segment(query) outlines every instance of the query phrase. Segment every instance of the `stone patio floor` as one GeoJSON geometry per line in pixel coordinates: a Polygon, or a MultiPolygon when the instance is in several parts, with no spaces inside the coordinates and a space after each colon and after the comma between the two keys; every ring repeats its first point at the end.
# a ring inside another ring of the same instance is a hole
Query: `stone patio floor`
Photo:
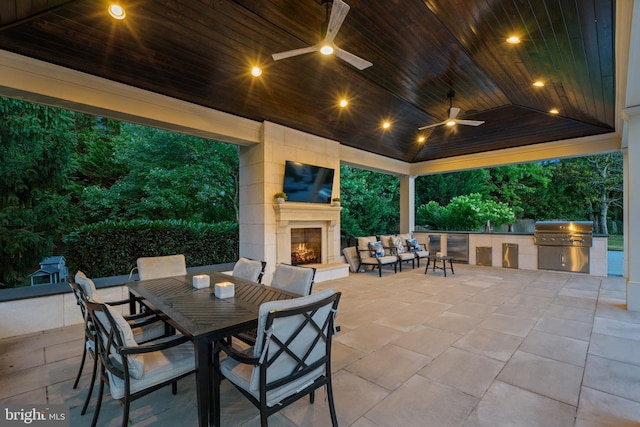
{"type": "MultiPolygon", "coordinates": [[[[455,274],[444,278],[441,272],[424,274],[424,270],[405,266],[401,274],[385,269],[381,279],[376,272],[353,274],[349,277],[315,284],[314,290],[332,288],[343,293],[337,322],[342,330],[335,338],[332,358],[335,402],[340,426],[363,427],[378,426],[489,427],[512,426],[606,426],[627,427],[640,425],[640,313],[625,311],[625,283],[622,277],[612,276],[604,278],[573,274],[485,267],[455,264],[455,274]]],[[[0,340],[0,404],[68,404],[72,426],[90,426],[95,398],[86,416],[79,414],[89,384],[90,362],[77,390],[71,389],[82,352],[82,329],[81,325],[0,340]]],[[[197,419],[193,376],[180,381],[176,397],[166,387],[133,403],[130,426],[195,426],[197,419]]],[[[268,419],[272,426],[329,426],[331,420],[321,392],[313,406],[305,398],[268,419]]],[[[222,422],[224,426],[259,426],[258,411],[224,380],[222,387],[222,422]]],[[[122,406],[107,395],[100,415],[99,426],[120,426],[122,406]]]]}

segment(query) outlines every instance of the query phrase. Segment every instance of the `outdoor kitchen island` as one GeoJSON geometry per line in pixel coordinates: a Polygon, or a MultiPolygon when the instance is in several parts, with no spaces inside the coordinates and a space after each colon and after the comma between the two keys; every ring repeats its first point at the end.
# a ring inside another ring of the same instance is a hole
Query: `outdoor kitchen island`
{"type": "MultiPolygon", "coordinates": [[[[534,233],[503,232],[459,232],[417,231],[413,234],[419,242],[427,244],[431,253],[440,252],[444,255],[454,255],[454,262],[461,262],[473,265],[485,265],[495,267],[516,268],[530,270],[538,270],[538,254],[539,248],[535,243],[534,233]],[[448,249],[453,241],[454,247],[454,253],[448,249]]],[[[575,273],[606,277],[608,273],[607,245],[608,235],[593,235],[591,245],[589,249],[588,273],[575,273]]]]}

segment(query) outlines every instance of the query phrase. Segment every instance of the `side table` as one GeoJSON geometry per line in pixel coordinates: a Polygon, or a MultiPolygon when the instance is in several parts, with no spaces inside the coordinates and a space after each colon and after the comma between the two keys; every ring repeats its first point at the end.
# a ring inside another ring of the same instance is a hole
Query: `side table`
{"type": "Polygon", "coordinates": [[[455,274],[454,272],[452,260],[453,260],[453,256],[441,256],[431,255],[427,257],[428,261],[425,270],[425,274],[427,274],[430,265],[433,260],[433,265],[432,270],[434,273],[436,268],[443,270],[445,278],[447,274],[447,261],[449,261],[449,269],[451,270],[451,274],[455,274]],[[438,266],[438,261],[442,261],[442,266],[438,266]]]}

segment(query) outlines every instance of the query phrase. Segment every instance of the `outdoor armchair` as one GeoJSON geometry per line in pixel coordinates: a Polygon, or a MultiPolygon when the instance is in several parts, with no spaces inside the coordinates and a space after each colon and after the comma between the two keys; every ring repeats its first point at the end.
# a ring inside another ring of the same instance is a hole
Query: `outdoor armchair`
{"type": "Polygon", "coordinates": [[[99,393],[92,423],[92,427],[97,425],[104,392],[104,387],[107,383],[112,398],[121,400],[124,405],[122,423],[123,427],[127,427],[131,402],[156,390],[171,384],[173,394],[177,394],[177,381],[195,371],[194,347],[188,338],[182,335],[176,335],[159,339],[145,344],[139,345],[135,340],[133,332],[129,324],[120,313],[109,305],[88,301],[87,306],[96,330],[96,342],[100,363],[100,380],[99,393]]]}
{"type": "Polygon", "coordinates": [[[417,267],[420,268],[420,258],[426,258],[430,255],[426,244],[419,243],[415,237],[412,237],[410,233],[406,233],[397,236],[403,241],[406,248],[406,252],[413,254],[417,262],[417,267]]]}
{"type": "Polygon", "coordinates": [[[220,362],[220,371],[244,396],[260,410],[261,426],[268,426],[266,418],[308,394],[313,404],[315,390],[326,385],[327,398],[333,427],[338,427],[333,397],[330,362],[332,337],[336,332],[335,321],[340,294],[330,289],[312,295],[289,300],[275,301],[262,304],[259,309],[258,328],[258,337],[255,346],[242,351],[222,342],[216,344],[229,356],[220,362]]]}
{"type": "Polygon", "coordinates": [[[359,259],[358,272],[360,272],[362,266],[370,266],[379,269],[379,278],[382,274],[382,265],[393,265],[394,269],[394,273],[397,272],[398,258],[394,255],[386,254],[381,242],[378,242],[376,236],[369,236],[367,237],[358,237],[357,242],[357,250],[359,259]]]}
{"type": "Polygon", "coordinates": [[[414,253],[409,252],[406,250],[405,243],[401,238],[395,235],[390,235],[388,236],[381,236],[380,240],[385,250],[385,254],[391,255],[395,255],[397,258],[400,271],[402,271],[402,264],[405,262],[412,262],[412,269],[415,268],[415,257],[414,253]]]}

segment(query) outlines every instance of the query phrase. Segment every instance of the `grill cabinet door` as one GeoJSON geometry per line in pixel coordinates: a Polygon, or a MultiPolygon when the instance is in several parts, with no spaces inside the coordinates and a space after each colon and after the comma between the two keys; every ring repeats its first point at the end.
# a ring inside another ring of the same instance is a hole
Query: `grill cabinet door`
{"type": "Polygon", "coordinates": [[[584,273],[589,273],[589,247],[552,246],[538,246],[538,269],[549,270],[577,272],[584,273]]]}

